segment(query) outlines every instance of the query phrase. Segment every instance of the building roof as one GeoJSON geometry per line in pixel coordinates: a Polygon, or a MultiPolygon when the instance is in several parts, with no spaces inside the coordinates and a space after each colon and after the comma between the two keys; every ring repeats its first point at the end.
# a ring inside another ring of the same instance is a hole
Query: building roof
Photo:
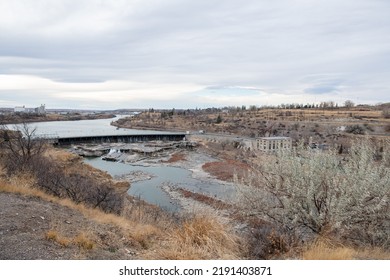
{"type": "Polygon", "coordinates": [[[273,137],[262,137],[259,139],[266,140],[291,140],[291,137],[284,137],[280,136],[277,136],[273,137]]]}

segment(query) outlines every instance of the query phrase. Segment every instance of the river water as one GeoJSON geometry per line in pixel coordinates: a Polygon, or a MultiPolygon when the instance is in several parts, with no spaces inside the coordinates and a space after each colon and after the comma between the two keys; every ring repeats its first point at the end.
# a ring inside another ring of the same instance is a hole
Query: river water
{"type": "MultiPolygon", "coordinates": [[[[157,205],[166,210],[172,212],[176,212],[180,210],[179,202],[174,200],[165,192],[160,187],[167,183],[195,192],[202,193],[213,197],[226,198],[230,196],[233,192],[232,188],[222,183],[215,181],[197,179],[192,177],[192,172],[182,168],[163,165],[153,166],[144,166],[134,165],[117,162],[104,161],[99,157],[95,158],[85,158],[85,162],[94,167],[107,172],[114,177],[119,177],[136,171],[140,171],[152,175],[151,179],[132,183],[128,192],[130,195],[138,197],[150,203],[157,205]]],[[[41,135],[47,136],[47,135],[63,137],[80,136],[84,136],[111,135],[127,133],[136,134],[148,134],[161,133],[161,131],[125,129],[119,129],[109,124],[113,121],[124,116],[119,116],[113,119],[86,120],[76,121],[62,121],[34,123],[30,125],[37,128],[36,132],[37,136],[41,135]]]]}
{"type": "Polygon", "coordinates": [[[63,121],[41,122],[31,123],[30,126],[36,129],[36,136],[68,137],[87,136],[117,135],[130,134],[152,134],[161,133],[168,134],[172,132],[165,132],[149,130],[126,129],[122,128],[118,128],[111,125],[111,121],[112,122],[127,116],[117,116],[117,117],[110,119],[84,120],[72,121],[63,121]]]}

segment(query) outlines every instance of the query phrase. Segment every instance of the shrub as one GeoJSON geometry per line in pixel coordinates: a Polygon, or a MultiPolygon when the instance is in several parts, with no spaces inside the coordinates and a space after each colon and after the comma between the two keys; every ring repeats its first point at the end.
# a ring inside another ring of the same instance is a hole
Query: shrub
{"type": "Polygon", "coordinates": [[[37,187],[52,195],[62,198],[68,198],[77,203],[83,203],[94,208],[99,208],[106,212],[120,214],[123,206],[123,194],[105,182],[99,182],[93,178],[76,173],[72,173],[68,174],[64,172],[63,168],[58,164],[52,160],[47,158],[42,158],[38,164],[31,166],[31,172],[37,177],[37,187]]]}
{"type": "Polygon", "coordinates": [[[21,173],[30,174],[36,177],[36,187],[42,189],[47,193],[62,198],[69,198],[77,203],[84,203],[90,207],[99,208],[105,211],[118,214],[121,212],[123,203],[123,194],[118,192],[116,189],[105,182],[101,182],[89,176],[84,176],[78,172],[66,173],[62,165],[51,159],[43,155],[46,150],[45,142],[35,136],[35,130],[25,123],[18,127],[19,132],[3,130],[0,135],[1,151],[3,154],[3,164],[8,175],[21,173]]]}
{"type": "Polygon", "coordinates": [[[288,252],[291,246],[289,245],[293,244],[292,236],[285,233],[281,227],[272,226],[271,224],[267,223],[263,223],[259,225],[250,225],[251,228],[250,233],[247,237],[248,250],[248,258],[253,259],[267,259],[271,256],[272,257],[288,252]]]}
{"type": "Polygon", "coordinates": [[[240,197],[239,204],[248,214],[256,215],[278,225],[287,231],[304,239],[324,234],[334,234],[357,244],[369,244],[390,247],[390,209],[389,205],[390,169],[388,168],[390,147],[389,142],[385,142],[381,160],[376,160],[376,150],[371,142],[366,141],[353,143],[348,157],[344,159],[340,158],[335,150],[320,152],[309,151],[301,145],[293,152],[280,153],[272,157],[242,183],[238,184],[240,197]]]}
{"type": "Polygon", "coordinates": [[[4,163],[8,173],[13,174],[23,170],[28,169],[32,165],[37,165],[36,161],[41,158],[46,148],[45,141],[36,137],[35,133],[36,129],[25,123],[18,126],[15,126],[15,130],[9,130],[6,128],[1,129],[0,142],[5,152],[5,156],[6,160],[4,163]]]}
{"type": "Polygon", "coordinates": [[[363,127],[359,125],[349,125],[351,126],[346,126],[345,130],[347,133],[358,134],[364,134],[364,127],[363,127]]]}

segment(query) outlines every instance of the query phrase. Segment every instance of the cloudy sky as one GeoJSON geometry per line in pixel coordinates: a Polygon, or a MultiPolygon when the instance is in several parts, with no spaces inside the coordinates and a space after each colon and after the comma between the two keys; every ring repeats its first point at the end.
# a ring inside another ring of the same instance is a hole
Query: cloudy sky
{"type": "Polygon", "coordinates": [[[0,107],[37,106],[43,103],[49,108],[83,108],[88,109],[141,108],[195,108],[250,105],[275,105],[283,103],[309,103],[332,100],[341,104],[349,99],[357,103],[373,103],[390,102],[390,1],[384,0],[96,0],[0,0],[0,107]]]}

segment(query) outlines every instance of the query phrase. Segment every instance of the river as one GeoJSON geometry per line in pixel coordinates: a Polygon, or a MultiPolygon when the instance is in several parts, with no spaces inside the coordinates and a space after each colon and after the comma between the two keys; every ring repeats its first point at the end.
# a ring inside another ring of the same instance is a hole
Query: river
{"type": "MultiPolygon", "coordinates": [[[[36,136],[45,136],[49,135],[55,137],[67,137],[90,136],[113,135],[120,135],[124,133],[139,134],[152,134],[161,133],[168,134],[171,132],[165,132],[149,130],[126,129],[122,128],[118,128],[111,125],[111,122],[118,120],[119,118],[128,117],[126,116],[117,116],[117,117],[109,119],[83,120],[71,121],[62,121],[40,122],[33,123],[29,124],[31,127],[36,128],[36,136]]],[[[14,125],[9,125],[10,128],[14,125]]]]}
{"type": "MultiPolygon", "coordinates": [[[[180,210],[180,206],[178,201],[172,199],[161,187],[167,183],[192,191],[215,197],[227,198],[232,194],[233,188],[221,182],[215,180],[201,179],[194,178],[192,172],[187,169],[160,164],[151,166],[144,166],[118,162],[103,161],[99,156],[95,158],[84,158],[85,162],[96,168],[107,172],[114,177],[119,177],[136,171],[140,171],[151,175],[151,179],[132,183],[128,192],[130,195],[138,197],[150,203],[157,205],[166,210],[172,212],[176,212],[180,210]]],[[[32,123],[31,126],[37,128],[36,135],[53,135],[63,137],[98,135],[110,135],[127,133],[138,134],[148,134],[161,133],[161,131],[125,129],[119,129],[109,124],[117,119],[124,116],[119,116],[113,119],[84,120],[76,121],[61,121],[32,123]]]]}

